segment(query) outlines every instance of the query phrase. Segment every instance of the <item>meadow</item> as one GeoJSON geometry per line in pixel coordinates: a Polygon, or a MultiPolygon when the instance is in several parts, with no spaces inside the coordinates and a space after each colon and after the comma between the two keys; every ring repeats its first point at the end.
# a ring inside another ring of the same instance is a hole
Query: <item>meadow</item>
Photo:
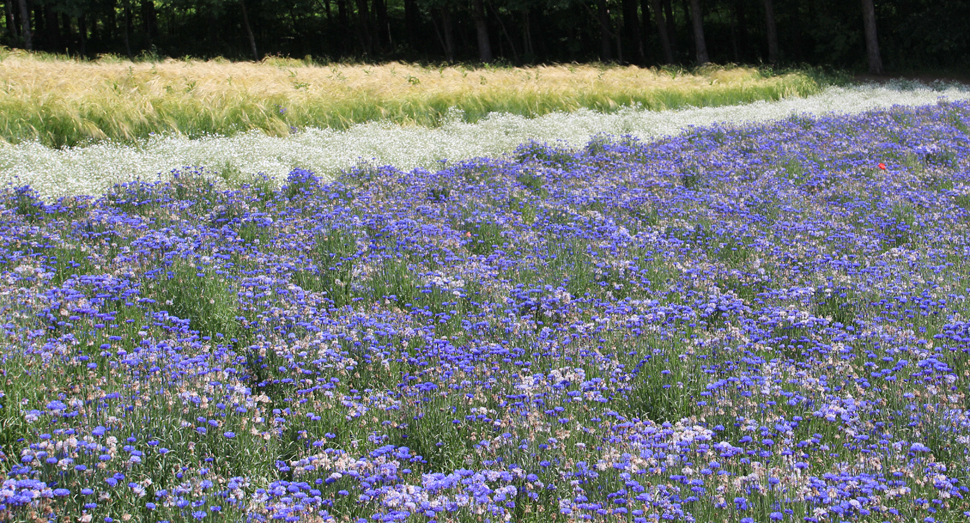
{"type": "Polygon", "coordinates": [[[211,135],[193,140],[184,135],[160,134],[133,143],[102,141],[82,146],[53,148],[34,140],[12,144],[0,141],[0,184],[29,185],[45,198],[73,195],[101,195],[118,182],[167,180],[171,172],[187,166],[202,167],[215,174],[221,186],[236,188],[263,173],[279,188],[293,169],[310,170],[323,180],[332,180],[346,170],[362,165],[391,165],[404,170],[418,168],[436,170],[449,163],[477,157],[494,158],[510,154],[523,143],[537,141],[575,149],[583,148],[591,135],[603,132],[617,136],[629,134],[645,141],[678,135],[691,126],[707,126],[723,122],[744,124],[775,121],[804,114],[854,114],[897,105],[916,106],[936,103],[940,98],[954,101],[970,99],[970,90],[965,85],[895,82],[885,85],[861,85],[829,86],[814,95],[715,107],[688,107],[658,112],[628,105],[607,113],[581,108],[571,112],[561,111],[531,118],[510,113],[493,113],[474,123],[465,122],[459,109],[452,109],[438,126],[430,127],[381,121],[354,124],[347,129],[309,128],[284,136],[272,136],[257,129],[226,136],[211,135]]]}
{"type": "Polygon", "coordinates": [[[651,141],[598,133],[579,148],[531,141],[504,155],[453,161],[433,169],[361,164],[331,180],[294,168],[282,182],[258,176],[227,189],[216,172],[186,167],[157,182],[129,181],[96,196],[43,197],[29,186],[10,187],[0,195],[2,372],[0,519],[16,521],[612,521],[771,521],[956,522],[970,517],[970,421],[967,400],[970,354],[970,103],[942,101],[917,107],[898,106],[851,115],[793,115],[774,122],[707,125],[651,141]]]}
{"type": "Polygon", "coordinates": [[[273,136],[285,136],[304,128],[345,129],[357,123],[376,121],[435,127],[447,118],[449,111],[459,110],[465,122],[475,122],[495,112],[532,117],[584,108],[602,112],[612,112],[629,105],[652,110],[727,105],[810,95],[840,79],[811,69],[777,73],[753,68],[712,66],[691,71],[598,65],[566,65],[517,68],[505,67],[428,66],[397,63],[374,65],[323,64],[273,57],[258,63],[232,63],[227,61],[169,60],[158,62],[132,62],[108,56],[93,62],[0,49],[0,139],[13,143],[36,141],[51,147],[74,146],[105,140],[131,142],[161,133],[197,138],[215,134],[226,136],[255,129],[273,136]]]}

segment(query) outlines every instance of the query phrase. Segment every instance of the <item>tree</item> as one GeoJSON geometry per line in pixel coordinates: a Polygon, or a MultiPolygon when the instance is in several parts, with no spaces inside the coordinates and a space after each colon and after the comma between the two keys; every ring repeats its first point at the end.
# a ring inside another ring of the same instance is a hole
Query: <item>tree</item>
{"type": "Polygon", "coordinates": [[[350,26],[349,19],[349,7],[346,0],[337,0],[337,11],[338,9],[337,21],[338,51],[342,53],[346,52],[347,50],[348,41],[350,41],[350,36],[347,32],[350,26]]]}
{"type": "Polygon", "coordinates": [[[84,59],[87,55],[86,47],[87,35],[87,31],[86,15],[83,13],[77,17],[78,24],[80,44],[79,51],[80,56],[84,59]]]}
{"type": "Polygon", "coordinates": [[[534,49],[531,28],[530,13],[530,7],[526,7],[521,10],[522,20],[523,55],[523,59],[528,62],[534,61],[536,57],[536,54],[534,49]]]}
{"type": "Polygon", "coordinates": [[[693,25],[693,30],[695,41],[697,65],[706,65],[709,61],[708,54],[704,37],[702,15],[699,0],[690,0],[690,8],[693,25]]]}
{"type": "Polygon", "coordinates": [[[5,6],[0,17],[0,43],[35,50],[93,56],[108,52],[133,57],[146,50],[158,57],[200,56],[255,60],[270,54],[335,60],[365,56],[374,60],[438,61],[474,58],[485,62],[500,58],[515,62],[544,63],[596,59],[649,65],[689,61],[700,65],[711,59],[755,60],[758,48],[767,63],[786,59],[845,68],[859,62],[865,45],[869,69],[878,74],[884,67],[966,68],[970,61],[970,0],[859,0],[863,3],[823,0],[803,2],[771,0],[1,0],[5,6]]]}
{"type": "MultiPolygon", "coordinates": [[[[490,12],[494,15],[494,19],[497,21],[502,34],[504,35],[513,59],[517,64],[519,61],[519,54],[516,48],[516,45],[502,18],[502,9],[496,6],[494,2],[490,1],[488,6],[490,12]]],[[[507,3],[501,7],[504,7],[506,11],[514,11],[513,6],[507,3]]],[[[501,48],[501,38],[500,41],[500,50],[501,48]]]]}
{"type": "Polygon", "coordinates": [[[766,32],[768,47],[768,59],[770,64],[776,64],[779,60],[779,50],[774,9],[773,4],[773,0],[763,0],[765,10],[766,32]]]}
{"type": "Polygon", "coordinates": [[[676,27],[671,0],[663,0],[663,9],[666,26],[666,30],[672,53],[675,57],[679,56],[676,27]]]}
{"type": "Polygon", "coordinates": [[[254,59],[257,63],[260,59],[257,49],[254,36],[249,21],[245,0],[240,0],[241,11],[244,27],[254,59]]]}
{"type": "Polygon", "coordinates": [[[157,12],[155,7],[154,0],[141,0],[141,13],[143,25],[149,48],[154,47],[154,41],[158,33],[157,12]]]}
{"type": "Polygon", "coordinates": [[[419,23],[419,14],[416,0],[404,0],[405,37],[408,44],[412,42],[418,33],[419,23]]]}
{"type": "Polygon", "coordinates": [[[378,51],[385,46],[389,47],[393,45],[393,40],[388,19],[388,9],[386,0],[374,0],[373,5],[375,28],[374,42],[375,46],[375,51],[378,51]]]}
{"type": "Polygon", "coordinates": [[[640,64],[644,64],[644,51],[641,38],[640,29],[640,23],[638,11],[637,0],[622,0],[623,16],[623,26],[625,39],[633,50],[628,60],[635,63],[640,64]]]}
{"type": "MultiPolygon", "coordinates": [[[[49,3],[43,5],[42,10],[45,22],[45,33],[43,36],[44,43],[43,47],[60,52],[64,51],[66,46],[62,46],[60,28],[58,22],[58,12],[55,12],[55,5],[49,3]]],[[[70,30],[69,21],[66,27],[70,30]]]]}
{"type": "Polygon", "coordinates": [[[600,55],[602,62],[607,62],[612,61],[610,35],[611,37],[610,24],[610,19],[609,12],[607,7],[606,0],[597,0],[597,6],[600,29],[600,42],[601,48],[600,55]]]}
{"type": "Polygon", "coordinates": [[[861,0],[863,11],[864,24],[868,63],[868,69],[871,74],[883,75],[883,68],[877,36],[875,13],[873,0],[861,0]]]}
{"type": "Polygon", "coordinates": [[[450,10],[447,2],[442,2],[433,8],[431,14],[431,20],[445,56],[446,60],[450,63],[455,63],[455,44],[453,34],[453,24],[450,10]],[[435,12],[439,14],[441,21],[441,27],[440,30],[434,16],[435,12]]]}
{"type": "Polygon", "coordinates": [[[356,0],[358,19],[358,36],[365,53],[373,53],[373,42],[369,25],[369,17],[367,0],[356,0]]]}
{"type": "Polygon", "coordinates": [[[129,60],[133,59],[130,42],[130,33],[132,30],[132,21],[131,23],[132,14],[130,4],[130,0],[124,0],[123,8],[124,20],[123,40],[126,54],[129,60]]]}
{"type": "Polygon", "coordinates": [[[483,0],[473,0],[473,7],[472,14],[476,30],[478,48],[480,61],[483,63],[491,63],[493,58],[484,8],[483,0]]]}
{"type": "Polygon", "coordinates": [[[672,64],[674,60],[670,39],[667,30],[667,25],[664,14],[661,9],[660,0],[651,0],[651,9],[654,14],[655,21],[663,52],[665,63],[672,64]]]}
{"type": "Polygon", "coordinates": [[[18,35],[14,18],[13,5],[12,0],[6,0],[4,4],[5,6],[5,26],[11,41],[15,41],[18,39],[18,35]]]}
{"type": "Polygon", "coordinates": [[[26,0],[19,0],[19,5],[22,28],[21,34],[22,34],[25,49],[29,50],[33,49],[32,37],[30,25],[30,16],[26,0]]]}

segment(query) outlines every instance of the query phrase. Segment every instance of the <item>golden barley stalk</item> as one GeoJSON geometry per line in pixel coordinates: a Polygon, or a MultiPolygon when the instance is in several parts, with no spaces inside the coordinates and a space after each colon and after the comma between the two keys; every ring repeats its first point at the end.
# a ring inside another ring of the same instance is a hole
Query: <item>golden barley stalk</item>
{"type": "Polygon", "coordinates": [[[285,135],[294,127],[345,128],[364,121],[385,119],[400,124],[438,125],[451,106],[462,110],[470,122],[496,111],[535,116],[556,111],[572,111],[583,107],[607,112],[632,103],[659,110],[683,106],[721,105],[812,94],[823,87],[806,74],[796,73],[765,77],[756,69],[740,67],[705,67],[692,72],[596,65],[567,65],[473,69],[460,66],[433,67],[392,62],[381,65],[309,65],[297,60],[269,58],[259,63],[231,63],[227,61],[169,60],[157,63],[131,62],[109,57],[92,62],[44,57],[0,48],[0,137],[11,142],[38,140],[48,145],[68,145],[105,139],[129,141],[156,133],[173,133],[196,137],[209,133],[227,135],[256,128],[273,135],[285,135]]]}

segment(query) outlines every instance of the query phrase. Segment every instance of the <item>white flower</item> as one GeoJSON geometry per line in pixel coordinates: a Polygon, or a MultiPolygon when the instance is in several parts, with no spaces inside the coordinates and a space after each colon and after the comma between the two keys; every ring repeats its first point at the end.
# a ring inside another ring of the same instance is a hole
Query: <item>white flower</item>
{"type": "Polygon", "coordinates": [[[174,136],[156,136],[132,147],[116,143],[103,143],[82,147],[51,149],[33,141],[14,145],[0,142],[0,182],[28,183],[46,197],[73,194],[99,195],[116,183],[138,179],[149,181],[187,165],[203,166],[217,172],[232,168],[246,175],[265,173],[280,185],[294,166],[302,166],[326,178],[365,161],[372,164],[390,164],[406,170],[418,167],[434,169],[442,159],[453,160],[507,154],[529,139],[580,148],[596,133],[619,135],[630,134],[644,140],[679,134],[687,126],[702,126],[720,122],[742,123],[775,121],[797,114],[854,113],[897,105],[932,105],[942,97],[953,101],[970,99],[970,91],[953,88],[941,89],[917,85],[831,87],[814,96],[723,107],[696,108],[659,112],[627,107],[608,115],[584,109],[569,113],[555,113],[532,119],[514,115],[493,113],[473,125],[454,117],[436,129],[379,122],[357,124],[346,130],[312,129],[285,137],[270,137],[256,130],[231,137],[209,136],[195,140],[174,136]]]}

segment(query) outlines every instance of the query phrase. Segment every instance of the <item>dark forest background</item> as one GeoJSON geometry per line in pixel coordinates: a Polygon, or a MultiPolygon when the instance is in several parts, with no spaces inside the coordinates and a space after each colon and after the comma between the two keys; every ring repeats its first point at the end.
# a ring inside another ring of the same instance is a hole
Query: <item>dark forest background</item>
{"type": "Polygon", "coordinates": [[[640,65],[724,63],[805,64],[867,69],[872,72],[934,68],[949,69],[970,67],[970,0],[237,0],[3,0],[4,14],[0,22],[0,45],[92,58],[108,53],[131,58],[178,57],[252,59],[278,55],[327,61],[384,60],[498,62],[516,65],[536,63],[598,61],[640,65]]]}

